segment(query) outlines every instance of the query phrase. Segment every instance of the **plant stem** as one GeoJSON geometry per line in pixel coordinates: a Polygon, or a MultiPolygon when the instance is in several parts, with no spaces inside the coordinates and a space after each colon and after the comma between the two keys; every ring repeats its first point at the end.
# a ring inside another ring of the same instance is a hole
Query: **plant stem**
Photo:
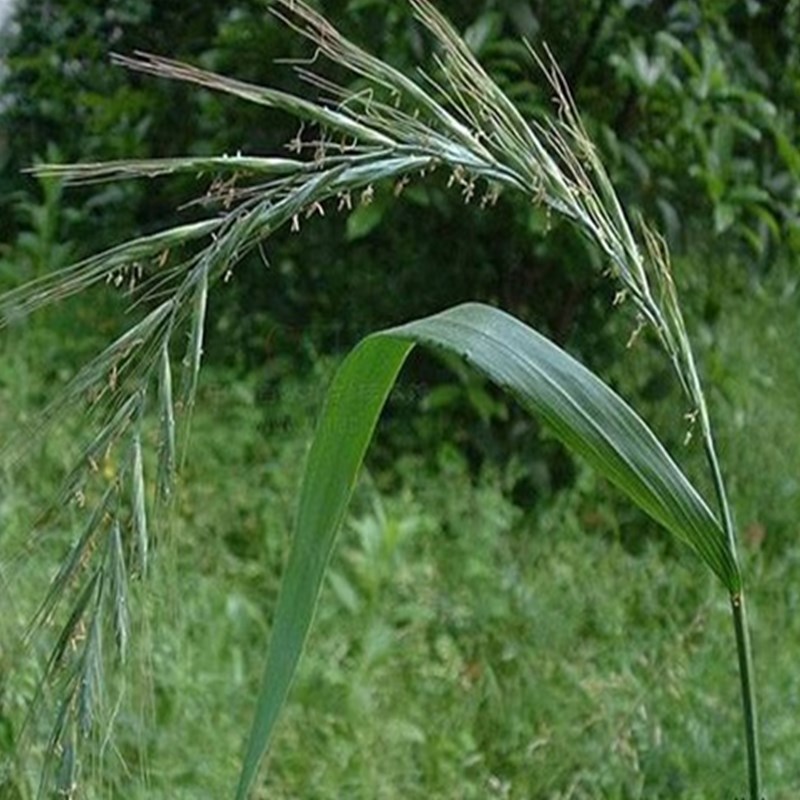
{"type": "MultiPolygon", "coordinates": [[[[744,590],[741,586],[739,591],[731,594],[730,598],[736,641],[740,680],[746,743],[750,800],[762,800],[760,758],[757,708],[754,687],[755,682],[751,643],[747,618],[744,590]]],[[[724,526],[730,547],[736,561],[738,560],[733,522],[711,434],[709,429],[706,439],[706,450],[711,467],[722,513],[724,526]]]]}
{"type": "MultiPolygon", "coordinates": [[[[736,642],[747,756],[749,800],[763,800],[761,774],[757,708],[755,694],[755,678],[744,591],[741,576],[737,586],[731,588],[730,599],[736,642]]],[[[729,551],[740,575],[737,541],[731,510],[717,454],[708,411],[693,354],[680,319],[680,345],[685,362],[688,394],[694,401],[699,416],[705,453],[711,472],[729,551]]]]}
{"type": "MultiPolygon", "coordinates": [[[[741,585],[730,597],[731,607],[735,633],[740,680],[747,755],[749,795],[750,800],[762,800],[760,756],[757,708],[755,694],[754,668],[745,601],[744,589],[741,585]]],[[[706,455],[710,466],[723,521],[723,525],[731,552],[738,566],[737,544],[730,506],[721,472],[705,403],[701,395],[699,406],[706,455]]]]}
{"type": "Polygon", "coordinates": [[[748,778],[750,793],[750,800],[762,800],[761,789],[761,778],[757,712],[754,689],[752,655],[744,594],[740,592],[731,596],[731,606],[735,630],[740,677],[747,750],[748,778]]]}

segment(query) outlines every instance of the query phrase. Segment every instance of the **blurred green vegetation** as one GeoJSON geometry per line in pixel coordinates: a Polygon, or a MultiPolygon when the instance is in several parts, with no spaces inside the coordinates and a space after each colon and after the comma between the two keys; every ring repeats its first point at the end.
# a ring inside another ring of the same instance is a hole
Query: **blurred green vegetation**
{"type": "MultiPolygon", "coordinates": [[[[513,501],[512,492],[529,453],[506,465],[474,469],[459,448],[443,442],[432,465],[429,454],[412,450],[386,470],[373,460],[357,490],[319,607],[318,619],[271,757],[269,777],[255,796],[287,798],[514,797],[656,798],[735,797],[743,779],[737,730],[739,709],[726,605],[715,581],[666,536],[650,536],[614,490],[578,464],[570,486],[525,509],[513,501]]],[[[256,379],[212,368],[206,372],[194,424],[192,446],[171,523],[161,530],[153,574],[131,596],[135,647],[120,681],[108,676],[108,714],[116,726],[112,744],[80,774],[83,797],[224,797],[231,791],[258,681],[305,451],[333,361],[320,358],[311,376],[284,378],[265,404],[256,379]]],[[[775,530],[765,524],[766,538],[745,536],[764,718],[765,770],[773,799],[790,800],[800,788],[794,752],[800,687],[793,643],[800,634],[800,547],[795,538],[771,548],[775,530]]],[[[42,531],[34,549],[24,546],[31,516],[57,488],[71,445],[69,429],[23,472],[2,479],[4,553],[19,553],[1,577],[15,592],[4,598],[3,643],[13,642],[39,602],[68,529],[42,531]]],[[[48,641],[33,653],[3,646],[0,713],[4,758],[22,742],[21,763],[8,765],[5,797],[27,797],[23,775],[33,782],[53,709],[45,702],[33,728],[44,738],[34,744],[22,736],[21,723],[48,641]]],[[[2,426],[14,426],[23,406],[8,386],[3,392],[2,426]]],[[[788,350],[774,362],[776,380],[794,363],[788,350]]],[[[734,484],[752,475],[750,466],[734,464],[734,484]]],[[[756,447],[756,459],[768,459],[770,442],[756,447]]],[[[759,391],[743,392],[744,403],[759,391]]]]}
{"type": "MultiPolygon", "coordinates": [[[[781,252],[800,250],[800,155],[796,132],[800,96],[799,15],[791,2],[639,2],[603,0],[577,4],[448,0],[440,3],[503,86],[527,114],[551,103],[521,39],[553,49],[628,206],[660,224],[675,252],[692,251],[698,238],[713,243],[715,258],[751,275],[767,273],[781,252]]],[[[256,256],[239,269],[235,288],[215,303],[226,334],[212,343],[211,356],[264,363],[264,328],[274,323],[302,332],[327,347],[346,348],[369,329],[444,307],[466,297],[499,302],[592,358],[609,347],[600,332],[607,313],[596,271],[586,268],[596,256],[571,229],[550,231],[547,219],[509,198],[496,214],[482,213],[445,188],[443,180],[407,186],[404,203],[395,202],[391,187],[384,187],[378,202],[349,219],[318,219],[267,253],[272,271],[256,256]]],[[[309,91],[281,59],[312,56],[301,37],[287,35],[261,0],[167,5],[149,0],[118,0],[114,3],[25,0],[17,13],[18,34],[6,40],[1,127],[3,131],[0,232],[10,242],[26,224],[12,213],[22,195],[29,201],[36,188],[18,172],[56,144],[63,161],[235,152],[280,153],[296,131],[285,115],[109,67],[108,53],[141,50],[182,58],[240,79],[309,91]]],[[[149,231],[174,219],[188,198],[205,190],[187,178],[158,183],[130,182],[70,193],[70,206],[82,209],[67,233],[85,255],[118,240],[121,232],[149,231]]],[[[356,40],[407,71],[431,61],[430,47],[406,5],[359,0],[327,0],[318,6],[356,40]]]]}
{"type": "MultiPolygon", "coordinates": [[[[732,646],[717,588],[609,488],[571,459],[516,408],[458,365],[420,357],[395,393],[337,554],[308,651],[262,792],[269,797],[695,798],[701,785],[728,799],[742,787],[732,646]]],[[[436,179],[404,188],[377,187],[376,203],[350,215],[319,218],[243,264],[212,301],[205,377],[175,516],[163,533],[155,574],[136,599],[140,648],[108,700],[116,736],[81,778],[86,797],[221,797],[231,790],[251,709],[305,449],[332,361],[367,331],[467,299],[483,299],[511,309],[567,346],[633,400],[699,476],[702,456],[689,442],[677,389],[647,337],[625,350],[633,322],[624,310],[615,313],[594,252],[570,230],[505,196],[492,211],[468,206],[436,179]]],[[[800,253],[800,15],[797,2],[448,2],[439,3],[520,106],[531,114],[550,101],[519,39],[550,44],[628,204],[660,224],[676,255],[676,275],[706,376],[751,580],[768,786],[772,800],[796,797],[800,788],[794,741],[800,706],[797,672],[800,485],[800,427],[797,423],[800,253]]],[[[180,206],[207,187],[183,179],[73,190],[19,172],[37,160],[86,160],[219,152],[281,152],[296,128],[280,115],[109,67],[108,52],[138,49],[179,57],[245,80],[298,88],[291,69],[273,59],[308,57],[308,48],[278,27],[261,2],[163,4],[150,0],[97,2],[26,0],[4,36],[0,118],[0,292],[120,240],[194,213],[180,206]]],[[[30,537],[30,524],[55,491],[75,449],[66,423],[18,469],[0,472],[0,540],[4,556],[0,669],[0,797],[26,798],[42,752],[34,746],[13,762],[42,652],[20,649],[19,637],[70,534],[69,520],[30,537]]],[[[125,303],[101,292],[5,330],[0,339],[0,426],[16,433],[118,326],[125,303]]],[[[358,0],[325,0],[320,8],[367,48],[408,70],[432,55],[405,5],[358,0]]],[[[45,714],[30,729],[47,733],[45,714]]]]}

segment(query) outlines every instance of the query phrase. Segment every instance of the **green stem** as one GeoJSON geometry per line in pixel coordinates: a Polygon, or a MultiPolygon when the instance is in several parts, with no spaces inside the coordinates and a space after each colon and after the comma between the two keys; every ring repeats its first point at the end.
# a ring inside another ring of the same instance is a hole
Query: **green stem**
{"type": "MultiPolygon", "coordinates": [[[[730,599],[735,633],[741,690],[747,755],[749,796],[750,800],[763,800],[761,774],[757,708],[755,694],[755,684],[752,652],[746,610],[744,590],[741,585],[738,591],[732,593],[730,599]]],[[[726,491],[720,468],[707,411],[704,400],[701,395],[699,405],[706,455],[711,469],[716,493],[723,520],[723,525],[730,550],[738,567],[738,557],[735,531],[726,491]]],[[[693,376],[696,381],[696,372],[693,376]]]]}
{"type": "Polygon", "coordinates": [[[730,600],[735,633],[742,700],[747,757],[749,800],[763,800],[754,671],[752,653],[741,574],[735,530],[726,490],[719,463],[707,408],[693,355],[676,300],[675,317],[678,328],[679,351],[684,361],[685,370],[677,369],[686,381],[684,385],[698,412],[706,457],[710,468],[729,551],[736,565],[739,576],[739,585],[731,588],[730,600]]]}
{"type": "Polygon", "coordinates": [[[750,800],[762,800],[761,789],[761,778],[757,710],[754,691],[752,653],[751,649],[744,594],[740,592],[731,596],[731,606],[735,630],[738,656],[747,750],[748,778],[750,793],[750,800]]]}

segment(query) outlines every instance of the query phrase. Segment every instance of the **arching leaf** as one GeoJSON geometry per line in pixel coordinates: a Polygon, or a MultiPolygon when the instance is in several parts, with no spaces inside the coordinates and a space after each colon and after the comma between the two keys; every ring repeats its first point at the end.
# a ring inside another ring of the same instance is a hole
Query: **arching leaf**
{"type": "Polygon", "coordinates": [[[237,795],[244,799],[253,780],[292,680],[309,630],[330,554],[376,422],[403,363],[416,343],[455,352],[537,415],[562,441],[626,493],[640,507],[695,551],[732,593],[740,588],[739,572],[717,519],[643,420],[613,390],[564,351],[510,315],[485,305],[468,304],[368,337],[354,349],[340,367],[331,386],[313,442],[301,490],[293,542],[274,617],[266,667],[237,795]]]}

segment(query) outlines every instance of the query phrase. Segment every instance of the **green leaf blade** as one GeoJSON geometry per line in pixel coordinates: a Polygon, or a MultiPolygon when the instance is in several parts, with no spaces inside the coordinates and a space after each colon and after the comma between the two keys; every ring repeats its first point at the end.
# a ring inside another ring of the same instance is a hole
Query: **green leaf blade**
{"type": "Polygon", "coordinates": [[[339,369],[329,390],[308,459],[300,497],[293,541],[276,608],[263,680],[236,795],[240,800],[246,796],[267,746],[276,720],[290,687],[311,623],[330,554],[376,424],[387,397],[413,344],[397,339],[379,339],[367,338],[351,353],[339,369]]]}
{"type": "Polygon", "coordinates": [[[739,570],[730,552],[722,528],[699,494],[636,411],[588,369],[544,337],[506,313],[482,304],[469,303],[384,333],[460,354],[476,369],[516,397],[521,404],[544,421],[567,446],[584,457],[598,471],[624,491],[642,509],[698,553],[731,592],[739,590],[739,570]]]}
{"type": "Polygon", "coordinates": [[[410,350],[419,343],[458,354],[544,420],[558,437],[630,496],[644,510],[693,549],[733,594],[740,588],[739,572],[718,520],[641,418],[602,381],[557,346],[506,313],[478,304],[466,304],[427,318],[369,336],[354,349],[339,368],[328,394],[310,451],[299,502],[293,542],[276,609],[262,685],[236,795],[237,800],[246,798],[295,674],[310,627],[335,538],[383,405],[410,350]]]}

